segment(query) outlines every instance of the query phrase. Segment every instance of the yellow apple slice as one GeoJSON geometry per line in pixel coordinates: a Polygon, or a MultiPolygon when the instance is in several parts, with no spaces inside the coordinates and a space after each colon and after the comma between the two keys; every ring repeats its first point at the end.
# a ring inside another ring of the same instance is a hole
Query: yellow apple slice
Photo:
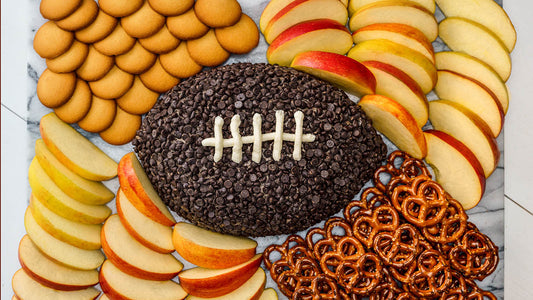
{"type": "Polygon", "coordinates": [[[449,70],[466,76],[472,78],[474,78],[485,86],[494,93],[500,103],[505,114],[507,113],[509,102],[509,96],[506,84],[496,72],[488,65],[482,61],[474,57],[462,52],[450,51],[443,51],[435,54],[436,66],[438,70],[449,70]]]}
{"type": "Polygon", "coordinates": [[[88,180],[80,176],[63,165],[50,151],[42,139],[38,139],[35,144],[35,156],[39,161],[39,163],[54,182],[61,190],[74,199],[84,203],[96,205],[105,204],[112,200],[115,194],[100,182],[88,180]]]}
{"type": "Polygon", "coordinates": [[[52,180],[46,173],[35,157],[30,164],[28,175],[29,182],[33,195],[39,200],[48,208],[59,215],[70,220],[88,224],[101,224],[111,213],[111,209],[103,205],[91,205],[83,203],[73,199],[63,192],[52,180]]]}
{"type": "MultiPolygon", "coordinates": [[[[350,16],[352,16],[354,12],[355,12],[365,5],[381,1],[384,1],[382,0],[350,0],[348,7],[350,16]]],[[[409,0],[412,2],[424,7],[425,8],[432,13],[434,13],[436,9],[435,1],[433,0],[409,0]]]]}
{"type": "Polygon", "coordinates": [[[266,41],[270,44],[283,31],[301,22],[316,19],[329,19],[334,20],[341,24],[346,24],[348,17],[348,13],[345,6],[339,0],[294,0],[278,12],[272,17],[263,31],[266,41]]]}
{"type": "Polygon", "coordinates": [[[267,3],[261,14],[259,24],[259,28],[263,34],[268,24],[273,17],[281,10],[289,4],[295,0],[272,0],[267,3]]]}
{"type": "Polygon", "coordinates": [[[439,25],[439,36],[448,47],[454,51],[464,52],[481,60],[489,65],[496,71],[503,81],[507,81],[511,72],[511,60],[509,52],[501,40],[497,36],[482,25],[467,19],[456,17],[450,17],[443,20],[439,25]]]}
{"type": "Polygon", "coordinates": [[[67,167],[81,176],[90,180],[99,181],[111,179],[117,175],[117,163],[82,135],[69,125],[61,120],[53,113],[49,113],[41,118],[40,125],[40,130],[42,138],[54,156],[67,167]]]}
{"type": "Polygon", "coordinates": [[[54,237],[40,227],[33,216],[30,208],[28,207],[25,214],[24,221],[25,227],[28,234],[31,239],[42,252],[49,257],[69,267],[70,267],[82,270],[92,270],[98,268],[104,260],[104,254],[99,250],[91,250],[81,249],[59,240],[54,237]]]}
{"type": "Polygon", "coordinates": [[[429,102],[430,112],[430,120],[434,129],[445,132],[460,141],[471,150],[479,161],[483,168],[486,179],[495,169],[499,160],[500,154],[496,141],[489,127],[481,118],[471,111],[458,103],[446,100],[438,100],[429,102]]]}
{"type": "Polygon", "coordinates": [[[14,292],[18,298],[32,300],[32,299],[47,300],[69,300],[73,299],[86,300],[93,300],[99,297],[100,291],[92,287],[80,290],[70,291],[65,291],[53,289],[43,285],[31,278],[23,269],[19,269],[13,276],[12,281],[12,287],[14,292]]]}
{"type": "Polygon", "coordinates": [[[401,150],[416,158],[422,159],[426,156],[427,148],[423,133],[413,117],[406,109],[397,102],[387,97],[380,95],[366,95],[358,103],[372,121],[374,127],[384,135],[401,150]]]}
{"type": "Polygon", "coordinates": [[[278,296],[276,291],[272,288],[266,288],[262,293],[260,298],[258,299],[261,300],[278,300],[278,296]]]}
{"type": "Polygon", "coordinates": [[[56,238],[79,248],[90,250],[96,250],[101,248],[100,231],[102,226],[98,224],[85,224],[69,220],[58,215],[50,210],[32,195],[30,197],[30,207],[33,215],[36,221],[43,229],[56,238]]]}
{"type": "Polygon", "coordinates": [[[136,208],[148,217],[162,225],[173,226],[176,222],[174,218],[155,190],[136,156],[132,151],[122,157],[119,163],[118,170],[118,175],[121,188],[124,193],[136,208]]]}
{"type": "Polygon", "coordinates": [[[136,208],[126,196],[121,189],[118,190],[116,201],[117,212],[124,226],[132,236],[145,246],[155,251],[162,253],[170,253],[174,251],[174,248],[172,240],[172,227],[164,225],[154,221],[143,214],[136,208]]]}
{"type": "Polygon", "coordinates": [[[362,62],[372,60],[377,61],[391,65],[401,70],[414,80],[415,80],[425,94],[429,93],[433,88],[437,81],[437,74],[435,66],[432,62],[423,55],[418,52],[404,46],[385,39],[377,39],[362,42],[356,45],[348,52],[348,56],[358,61],[362,62]]]}
{"type": "Polygon", "coordinates": [[[362,97],[363,95],[376,93],[376,80],[374,76],[364,65],[349,57],[340,54],[317,51],[311,51],[298,54],[291,63],[291,67],[310,74],[327,81],[336,86],[358,97],[362,97]]]}
{"type": "Polygon", "coordinates": [[[426,162],[431,166],[435,173],[436,180],[453,198],[460,202],[465,210],[470,209],[477,205],[481,199],[484,193],[486,180],[481,165],[473,153],[461,142],[446,133],[436,130],[424,131],[428,147],[428,153],[426,157],[426,162]]]}
{"type": "Polygon", "coordinates": [[[258,299],[261,295],[262,291],[265,286],[265,271],[258,266],[261,264],[261,254],[257,254],[253,259],[245,263],[229,269],[225,269],[213,270],[201,268],[195,268],[186,270],[179,274],[180,282],[184,290],[188,292],[190,296],[186,299],[201,299],[205,298],[214,299],[258,299]]]}
{"type": "Polygon", "coordinates": [[[278,35],[267,49],[266,56],[270,64],[278,64],[284,66],[289,66],[296,55],[303,52],[310,51],[322,51],[340,54],[346,54],[353,44],[350,32],[345,26],[333,20],[325,19],[318,19],[301,22],[287,29],[278,35]]]}
{"type": "Polygon", "coordinates": [[[119,216],[114,214],[105,222],[101,232],[102,248],[107,257],[111,261],[124,272],[137,277],[149,280],[169,280],[175,277],[183,268],[183,264],[170,254],[163,254],[150,249],[139,242],[131,236],[121,223],[119,216]]]}
{"type": "Polygon", "coordinates": [[[257,242],[249,238],[233,236],[210,231],[191,224],[183,222],[179,222],[174,226],[173,235],[173,241],[176,251],[186,260],[198,266],[213,269],[222,269],[232,267],[238,265],[247,261],[254,257],[257,245],[257,242]]]}
{"type": "Polygon", "coordinates": [[[368,4],[357,10],[351,17],[349,23],[350,30],[354,32],[366,26],[379,23],[398,23],[408,25],[418,29],[426,36],[429,41],[434,41],[438,35],[438,23],[432,12],[420,5],[410,1],[398,0],[393,1],[385,0],[368,4]]]}
{"type": "Polygon", "coordinates": [[[18,253],[19,262],[28,275],[38,282],[50,288],[58,290],[63,290],[67,291],[84,289],[98,284],[98,270],[80,270],[67,267],[52,260],[41,252],[27,234],[21,240],[19,244],[18,253]]]}
{"type": "Polygon", "coordinates": [[[100,284],[103,292],[111,299],[132,299],[155,300],[173,300],[184,299],[187,295],[187,294],[180,285],[173,281],[169,280],[164,281],[148,280],[135,277],[123,272],[107,259],[103,264],[100,270],[100,284]]]}
{"type": "Polygon", "coordinates": [[[438,73],[438,82],[435,88],[435,93],[442,99],[458,102],[478,115],[481,119],[485,121],[490,128],[493,137],[497,137],[502,129],[504,117],[503,110],[500,103],[492,92],[476,80],[454,72],[441,69],[438,73]]]}
{"type": "Polygon", "coordinates": [[[509,17],[502,7],[492,0],[465,0],[461,1],[449,0],[436,0],[437,4],[446,17],[462,17],[478,23],[486,27],[501,39],[510,53],[513,50],[515,45],[517,36],[516,31],[509,17]]]}
{"type": "Polygon", "coordinates": [[[362,63],[374,74],[376,81],[376,94],[385,96],[394,100],[404,107],[415,119],[419,127],[423,127],[427,123],[428,117],[428,100],[418,84],[404,72],[391,65],[376,61],[366,61],[362,63]]]}

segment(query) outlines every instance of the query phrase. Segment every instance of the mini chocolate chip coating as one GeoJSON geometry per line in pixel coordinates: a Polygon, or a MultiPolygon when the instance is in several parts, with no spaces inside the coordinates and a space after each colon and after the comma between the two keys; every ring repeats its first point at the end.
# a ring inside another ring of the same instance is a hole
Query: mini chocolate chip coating
{"type": "Polygon", "coordinates": [[[211,69],[184,80],[164,95],[146,116],[133,142],[135,150],[153,185],[165,203],[178,214],[196,225],[222,233],[249,236],[263,236],[293,233],[305,229],[338,212],[357,194],[386,156],[386,146],[360,107],[350,100],[345,93],[329,84],[302,72],[289,68],[265,64],[238,63],[211,69]],[[252,144],[243,144],[241,163],[232,161],[232,147],[223,148],[222,158],[218,162],[214,161],[215,147],[202,145],[202,140],[213,137],[215,119],[218,115],[224,119],[222,134],[224,139],[232,138],[230,127],[231,118],[238,113],[241,120],[239,128],[241,136],[253,136],[253,114],[261,114],[263,134],[276,131],[276,110],[284,111],[283,131],[294,134],[296,125],[294,113],[300,110],[303,114],[303,134],[314,134],[315,141],[302,143],[300,161],[293,158],[294,141],[283,141],[279,161],[273,159],[273,141],[263,141],[260,162],[252,161],[252,144]]]}

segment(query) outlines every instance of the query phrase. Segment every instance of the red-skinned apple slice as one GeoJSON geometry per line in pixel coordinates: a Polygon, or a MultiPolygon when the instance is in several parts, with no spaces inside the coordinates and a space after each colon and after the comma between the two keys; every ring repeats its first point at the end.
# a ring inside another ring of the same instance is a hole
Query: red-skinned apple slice
{"type": "Polygon", "coordinates": [[[327,19],[319,19],[301,22],[287,29],[278,35],[267,49],[266,56],[270,64],[278,64],[284,66],[289,66],[296,55],[303,52],[310,51],[321,51],[342,54],[346,54],[353,44],[350,33],[345,26],[333,20],[327,19]]]}
{"type": "Polygon", "coordinates": [[[460,141],[471,150],[479,161],[483,168],[486,179],[495,169],[499,160],[500,154],[495,138],[492,137],[491,131],[487,124],[473,112],[458,103],[446,100],[437,100],[429,102],[430,112],[430,120],[434,129],[445,132],[460,141]]]}
{"type": "MultiPolygon", "coordinates": [[[[375,2],[384,1],[382,0],[350,0],[349,3],[348,7],[349,11],[349,15],[352,16],[355,11],[368,4],[375,3],[375,2]]],[[[421,6],[422,6],[432,13],[434,13],[436,8],[435,1],[433,0],[409,0],[415,3],[416,3],[421,6]]]]}
{"type": "Polygon", "coordinates": [[[170,280],[163,281],[147,280],[135,277],[123,272],[110,261],[106,260],[103,264],[100,270],[100,284],[103,292],[112,300],[119,299],[132,299],[155,300],[172,300],[183,299],[188,295],[179,284],[170,280]]]}
{"type": "Polygon", "coordinates": [[[176,222],[174,218],[153,187],[145,172],[137,158],[133,152],[130,152],[122,157],[118,166],[118,175],[121,188],[124,193],[136,208],[148,217],[155,221],[168,226],[173,226],[176,222]]]}
{"type": "Polygon", "coordinates": [[[434,41],[438,35],[438,24],[436,19],[432,13],[422,6],[416,3],[410,1],[398,0],[393,1],[386,0],[368,4],[357,10],[350,18],[349,27],[352,33],[366,26],[379,23],[398,23],[408,25],[417,28],[426,36],[429,41],[434,41]]]}
{"type": "Polygon", "coordinates": [[[150,249],[139,242],[129,234],[122,224],[118,215],[112,215],[105,223],[101,232],[102,248],[108,259],[124,272],[136,277],[151,280],[169,280],[175,277],[183,268],[183,264],[170,254],[163,254],[150,249]]]}
{"type": "Polygon", "coordinates": [[[311,51],[298,54],[291,63],[291,67],[313,75],[327,81],[340,88],[358,97],[368,94],[372,94],[376,93],[376,80],[373,74],[364,65],[349,57],[340,54],[317,51],[311,51]]]}
{"type": "Polygon", "coordinates": [[[366,95],[358,103],[372,121],[374,127],[384,135],[401,150],[416,158],[423,159],[426,155],[427,151],[426,142],[422,131],[410,113],[402,106],[397,102],[387,97],[380,95],[366,95]]]}
{"type": "Polygon", "coordinates": [[[348,17],[347,9],[339,0],[294,0],[274,15],[270,20],[263,32],[266,40],[269,45],[283,31],[301,22],[316,19],[323,19],[325,18],[334,20],[341,24],[346,24],[348,17]]]}
{"type": "Polygon", "coordinates": [[[485,121],[490,128],[493,137],[497,137],[503,127],[504,115],[503,110],[500,103],[491,91],[476,80],[454,72],[441,69],[438,73],[438,81],[435,87],[435,93],[441,98],[459,103],[478,115],[481,119],[485,121]]]}
{"type": "MultiPolygon", "coordinates": [[[[257,254],[249,260],[236,266],[224,269],[210,269],[199,267],[186,270],[178,274],[181,286],[191,295],[199,297],[213,298],[225,295],[237,289],[253,276],[260,266],[262,258],[262,254],[257,254]]],[[[232,298],[235,299],[244,299],[242,298],[232,298]]]]}
{"type": "Polygon", "coordinates": [[[172,238],[176,251],[186,260],[198,266],[213,269],[221,269],[235,266],[245,262],[253,258],[256,252],[257,242],[249,238],[233,236],[210,231],[191,224],[183,222],[179,222],[174,227],[172,238]]]}
{"type": "Polygon", "coordinates": [[[426,137],[428,148],[428,153],[426,157],[426,162],[431,166],[435,173],[436,181],[455,199],[460,202],[465,210],[475,207],[481,199],[484,193],[486,180],[481,165],[473,153],[461,142],[446,133],[436,130],[428,130],[424,132],[426,137]]]}
{"type": "Polygon", "coordinates": [[[278,296],[276,291],[272,288],[268,288],[263,291],[259,300],[278,300],[278,296]]]}
{"type": "Polygon", "coordinates": [[[402,105],[405,109],[409,111],[416,121],[419,127],[423,127],[427,123],[428,117],[428,103],[425,95],[418,84],[404,72],[391,65],[376,61],[366,61],[362,63],[374,74],[376,81],[376,94],[382,95],[392,99],[402,105]]]}

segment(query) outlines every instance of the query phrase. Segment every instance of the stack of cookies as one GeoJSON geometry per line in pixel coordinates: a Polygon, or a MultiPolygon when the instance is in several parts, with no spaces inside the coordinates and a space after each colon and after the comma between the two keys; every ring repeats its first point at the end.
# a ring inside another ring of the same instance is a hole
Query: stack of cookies
{"type": "Polygon", "coordinates": [[[204,66],[211,67],[224,63],[232,53],[239,54],[249,53],[259,42],[259,32],[253,20],[243,13],[237,0],[186,0],[182,1],[160,0],[101,0],[97,2],[93,0],[41,0],[40,13],[49,20],[37,32],[34,39],[34,49],[42,58],[46,59],[47,69],[42,73],[37,86],[37,94],[42,104],[53,109],[59,118],[68,123],[75,123],[88,132],[98,133],[106,142],[116,145],[128,143],[134,136],[141,123],[141,115],[149,111],[160,95],[179,83],[181,79],[189,77],[201,71],[204,66]]]}

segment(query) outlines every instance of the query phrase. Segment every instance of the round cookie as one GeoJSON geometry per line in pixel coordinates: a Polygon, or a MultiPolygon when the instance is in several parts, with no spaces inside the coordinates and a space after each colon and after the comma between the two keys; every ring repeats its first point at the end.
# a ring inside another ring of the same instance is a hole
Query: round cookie
{"type": "Polygon", "coordinates": [[[78,125],[83,129],[89,132],[97,133],[102,131],[108,128],[112,123],[115,117],[117,106],[115,100],[111,100],[103,99],[93,95],[92,97],[90,109],[84,118],[78,121],[78,125]]]}
{"type": "Polygon", "coordinates": [[[158,54],[166,53],[175,49],[180,44],[180,40],[170,33],[170,32],[165,24],[158,32],[151,36],[143,39],[138,39],[139,42],[144,48],[153,53],[158,54]]]}
{"type": "Polygon", "coordinates": [[[99,133],[100,137],[105,141],[110,144],[115,145],[122,145],[127,143],[131,141],[135,136],[137,131],[140,127],[141,123],[141,116],[127,113],[119,107],[117,107],[116,114],[113,122],[110,127],[103,131],[99,133]]]}
{"type": "Polygon", "coordinates": [[[131,49],[134,45],[136,40],[132,37],[126,33],[120,23],[115,26],[113,31],[106,37],[104,39],[93,44],[96,49],[100,52],[106,55],[110,56],[115,55],[119,55],[125,53],[131,49]]]}
{"type": "Polygon", "coordinates": [[[75,123],[79,121],[85,117],[89,110],[91,106],[92,93],[87,83],[83,80],[77,79],[76,87],[70,99],[64,104],[54,109],[54,111],[58,117],[62,120],[67,123],[75,123]]]}
{"type": "Polygon", "coordinates": [[[178,1],[174,0],[148,0],[151,7],[157,12],[163,15],[168,16],[174,16],[179,15],[185,12],[191,8],[194,4],[194,0],[182,0],[178,1]]]}
{"type": "Polygon", "coordinates": [[[52,108],[59,107],[68,101],[74,92],[76,85],[76,73],[55,73],[48,69],[45,69],[38,80],[37,87],[37,95],[42,104],[47,107],[52,108]]]}
{"type": "Polygon", "coordinates": [[[99,9],[96,19],[88,26],[86,28],[76,31],[75,34],[76,39],[80,41],[88,44],[97,42],[103,39],[111,33],[114,29],[118,22],[116,18],[104,12],[103,10],[99,9]]]}
{"type": "Polygon", "coordinates": [[[76,71],[77,75],[81,78],[87,81],[93,81],[98,80],[105,76],[114,65],[114,57],[105,55],[96,50],[94,46],[90,45],[87,56],[84,62],[76,71]]]}
{"type": "Polygon", "coordinates": [[[65,18],[75,11],[81,4],[83,0],[41,0],[40,5],[40,12],[43,17],[50,20],[59,20],[65,18]]]}
{"type": "Polygon", "coordinates": [[[249,52],[258,45],[259,39],[259,31],[256,24],[250,17],[245,14],[242,14],[240,20],[234,25],[222,28],[216,28],[215,31],[216,38],[222,47],[229,52],[236,54],[244,54],[249,52]]]}
{"type": "Polygon", "coordinates": [[[202,23],[197,17],[193,8],[184,13],[180,15],[172,17],[167,17],[166,25],[171,33],[177,38],[182,40],[186,40],[198,38],[202,36],[209,31],[209,27],[202,23]]]}
{"type": "Polygon", "coordinates": [[[225,50],[220,44],[217,40],[215,34],[214,29],[210,29],[205,35],[200,38],[193,40],[188,41],[187,46],[188,51],[192,59],[201,65],[206,66],[217,66],[221,64],[226,61],[230,57],[230,53],[225,50]]]}
{"type": "Polygon", "coordinates": [[[59,73],[67,73],[76,71],[84,62],[88,54],[89,46],[81,42],[74,40],[74,41],[70,48],[66,52],[59,56],[55,58],[51,59],[46,59],[46,64],[49,69],[54,72],[59,73]]]}
{"type": "Polygon", "coordinates": [[[36,33],[34,37],[33,43],[33,47],[37,54],[43,58],[48,59],[56,58],[68,50],[72,44],[74,40],[74,33],[64,30],[59,27],[52,21],[48,21],[41,26],[36,33]]]}
{"type": "Polygon", "coordinates": [[[142,82],[138,76],[135,76],[134,82],[132,86],[126,94],[116,99],[117,105],[122,109],[127,112],[131,114],[141,115],[149,111],[153,106],[156,102],[160,94],[147,88],[142,82]]]}
{"type": "Polygon", "coordinates": [[[230,26],[235,24],[240,18],[242,11],[241,7],[237,0],[197,0],[194,6],[194,9],[200,21],[210,27],[214,28],[230,26]]]}
{"type": "Polygon", "coordinates": [[[121,19],[121,24],[125,31],[131,36],[137,38],[145,38],[150,36],[158,32],[164,25],[166,20],[164,16],[160,14],[153,10],[146,0],[141,8],[132,14],[128,16],[121,19]]]}
{"type": "Polygon", "coordinates": [[[83,0],[81,6],[77,9],[69,16],[63,19],[56,21],[56,23],[60,28],[71,31],[75,31],[86,27],[90,25],[96,18],[98,14],[98,7],[97,3],[93,0],[83,0]]]}
{"type": "Polygon", "coordinates": [[[151,90],[158,93],[163,93],[167,91],[180,82],[181,80],[169,74],[161,65],[159,57],[154,64],[150,69],[143,73],[139,75],[139,77],[144,85],[151,90]]]}
{"type": "Polygon", "coordinates": [[[115,17],[124,17],[129,15],[133,13],[139,9],[143,4],[144,0],[99,0],[99,5],[102,10],[108,14],[115,17]]]}
{"type": "Polygon", "coordinates": [[[118,67],[127,72],[131,74],[139,74],[144,72],[150,68],[154,63],[157,57],[156,55],[151,52],[147,50],[137,41],[136,44],[127,52],[121,55],[115,56],[115,62],[118,67]]]}
{"type": "Polygon", "coordinates": [[[116,66],[114,66],[104,77],[96,81],[89,82],[89,85],[93,94],[100,98],[107,99],[114,99],[119,97],[125,94],[133,84],[133,75],[129,73],[125,72],[116,66]]]}
{"type": "Polygon", "coordinates": [[[162,66],[167,72],[176,77],[181,78],[186,78],[194,75],[201,71],[203,67],[197,63],[191,58],[187,49],[187,41],[183,41],[176,49],[168,53],[160,55],[159,58],[162,66]]]}

